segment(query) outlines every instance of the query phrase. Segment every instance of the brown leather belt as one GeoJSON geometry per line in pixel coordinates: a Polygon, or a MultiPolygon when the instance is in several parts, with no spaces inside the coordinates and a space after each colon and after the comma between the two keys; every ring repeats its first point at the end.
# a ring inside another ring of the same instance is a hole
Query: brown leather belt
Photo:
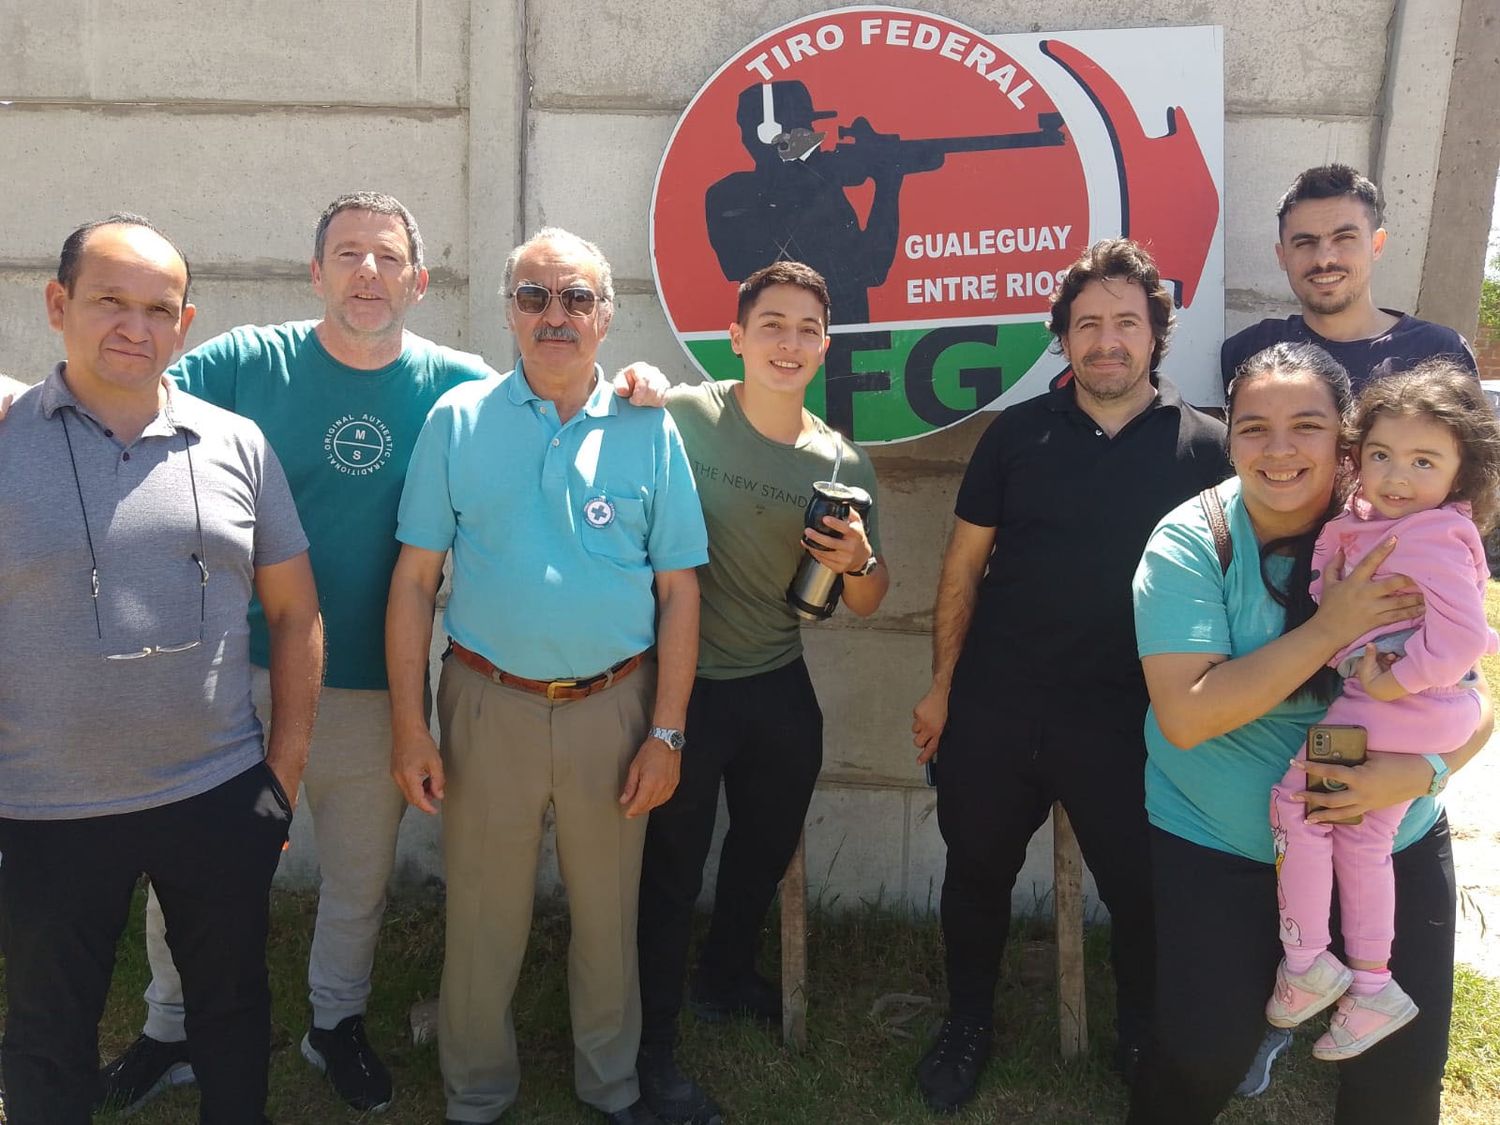
{"type": "Polygon", "coordinates": [[[484,657],[466,648],[450,638],[449,647],[453,655],[468,667],[496,683],[541,695],[553,701],[569,701],[582,699],[614,685],[638,668],[646,654],[641,652],[616,664],[604,672],[580,679],[538,680],[511,674],[497,667],[484,657]]]}

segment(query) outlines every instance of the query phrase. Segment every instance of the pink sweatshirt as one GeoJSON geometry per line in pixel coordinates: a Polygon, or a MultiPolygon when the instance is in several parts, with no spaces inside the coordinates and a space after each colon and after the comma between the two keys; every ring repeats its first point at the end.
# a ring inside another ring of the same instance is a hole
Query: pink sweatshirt
{"type": "MultiPolygon", "coordinates": [[[[1410,577],[1426,599],[1423,617],[1405,624],[1418,629],[1405,643],[1405,653],[1390,670],[1404,689],[1412,693],[1455,687],[1483,654],[1496,652],[1500,642],[1485,617],[1484,594],[1489,572],[1480,536],[1465,502],[1458,502],[1393,520],[1381,517],[1358,491],[1341,514],[1327,524],[1318,538],[1313,559],[1312,597],[1321,601],[1323,571],[1337,551],[1343,549],[1345,576],[1370,551],[1394,535],[1399,543],[1376,572],[1376,577],[1400,574],[1410,577]]],[[[1334,666],[1378,636],[1407,626],[1395,625],[1373,630],[1342,650],[1329,663],[1334,666]]]]}

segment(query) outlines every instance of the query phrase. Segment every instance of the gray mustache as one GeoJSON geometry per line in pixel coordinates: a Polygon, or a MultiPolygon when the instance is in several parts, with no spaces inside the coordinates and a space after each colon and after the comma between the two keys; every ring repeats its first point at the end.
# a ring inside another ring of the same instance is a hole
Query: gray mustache
{"type": "Polygon", "coordinates": [[[576,342],[580,339],[578,332],[566,324],[551,326],[543,324],[535,329],[533,334],[535,341],[553,341],[576,342]]]}

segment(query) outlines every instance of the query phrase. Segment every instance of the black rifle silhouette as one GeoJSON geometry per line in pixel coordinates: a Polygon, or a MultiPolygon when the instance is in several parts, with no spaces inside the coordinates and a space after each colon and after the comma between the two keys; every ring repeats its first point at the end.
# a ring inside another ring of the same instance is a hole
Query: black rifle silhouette
{"type": "Polygon", "coordinates": [[[822,273],[829,285],[832,321],[843,324],[869,321],[868,290],[884,283],[898,248],[900,186],[906,176],[939,169],[949,154],[1058,146],[1066,143],[1061,114],[1039,113],[1037,130],[973,137],[913,139],[877,132],[863,116],[839,130],[840,142],[831,151],[820,148],[827,135],[811,127],[816,119],[835,115],[835,111],[816,111],[804,83],[784,81],[748,87],[740,96],[737,120],[744,145],[755,160],[755,170],[732,173],[711,186],[704,197],[708,235],[726,280],[738,282],[774,260],[800,260],[822,273]],[[863,229],[844,191],[872,179],[875,196],[863,229]]]}

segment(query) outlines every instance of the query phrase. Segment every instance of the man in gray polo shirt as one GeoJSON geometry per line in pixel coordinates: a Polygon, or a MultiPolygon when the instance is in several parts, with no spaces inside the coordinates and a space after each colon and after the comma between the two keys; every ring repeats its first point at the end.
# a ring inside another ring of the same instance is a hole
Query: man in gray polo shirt
{"type": "Polygon", "coordinates": [[[192,322],[187,261],[165,237],[139,216],[115,215],[70,234],[45,297],[50,323],[63,337],[66,360],[0,422],[0,666],[0,950],[6,959],[7,1023],[0,1053],[10,1125],[88,1125],[95,1092],[98,1024],[133,889],[141,873],[149,874],[167,917],[167,935],[182,975],[190,1034],[205,1047],[198,1071],[206,1125],[261,1125],[266,1097],[270,1028],[265,956],[269,890],[305,760],[321,674],[322,631],[304,537],[280,466],[255,425],[172,388],[161,378],[192,322]],[[251,701],[247,612],[253,589],[269,619],[275,721],[265,746],[251,701]]]}

